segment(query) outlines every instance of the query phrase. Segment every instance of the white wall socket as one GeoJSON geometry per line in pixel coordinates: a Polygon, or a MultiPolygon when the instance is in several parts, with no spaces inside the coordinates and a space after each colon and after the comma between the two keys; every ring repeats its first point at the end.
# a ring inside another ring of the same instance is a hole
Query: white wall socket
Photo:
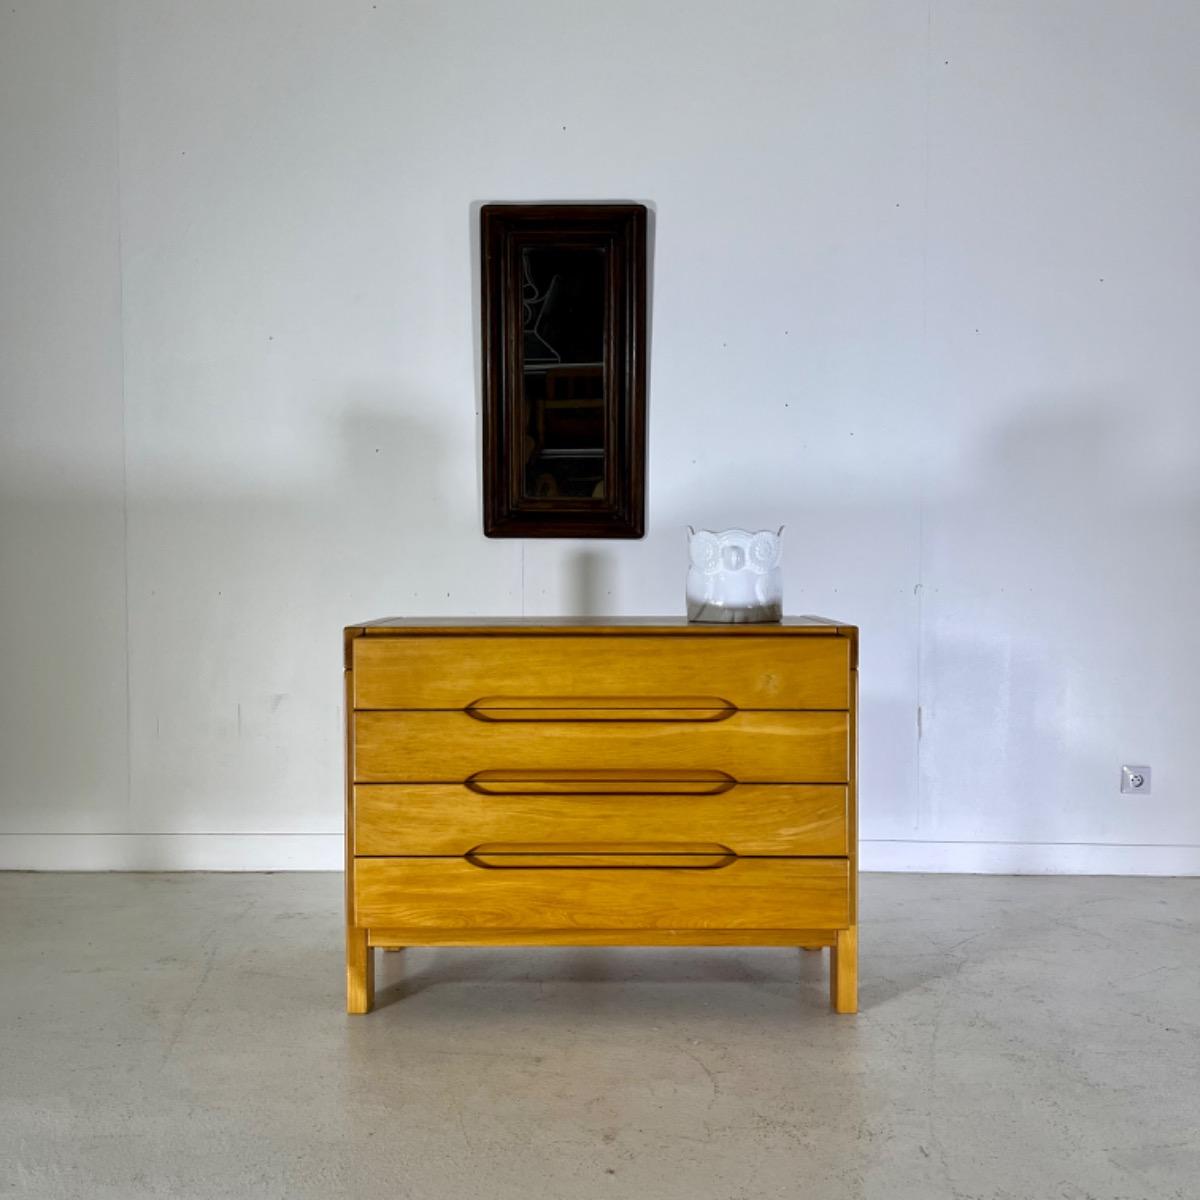
{"type": "Polygon", "coordinates": [[[1123,765],[1121,771],[1121,793],[1126,794],[1149,794],[1151,790],[1151,767],[1147,765],[1123,765]]]}

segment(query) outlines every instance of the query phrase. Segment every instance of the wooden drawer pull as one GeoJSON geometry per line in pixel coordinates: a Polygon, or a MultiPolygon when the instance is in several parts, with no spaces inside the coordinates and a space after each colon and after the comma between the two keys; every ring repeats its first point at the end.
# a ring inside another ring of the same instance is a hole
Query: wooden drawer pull
{"type": "Polygon", "coordinates": [[[680,847],[665,849],[647,846],[635,849],[629,846],[566,846],[558,845],[526,846],[518,844],[495,844],[476,847],[463,856],[474,867],[491,870],[602,869],[641,870],[652,869],[713,870],[730,866],[739,857],[730,848],[716,844],[696,849],[680,847]]]}
{"type": "Polygon", "coordinates": [[[738,712],[737,706],[719,697],[485,697],[468,704],[464,711],[477,720],[488,722],[646,722],[651,721],[708,722],[725,720],[738,712]]]}
{"type": "Polygon", "coordinates": [[[465,781],[465,786],[476,794],[503,796],[543,795],[550,796],[583,795],[608,796],[625,794],[675,796],[689,795],[706,796],[719,795],[735,787],[738,781],[722,771],[691,771],[665,772],[648,769],[644,771],[628,770],[529,771],[525,772],[485,771],[477,772],[465,781]]]}

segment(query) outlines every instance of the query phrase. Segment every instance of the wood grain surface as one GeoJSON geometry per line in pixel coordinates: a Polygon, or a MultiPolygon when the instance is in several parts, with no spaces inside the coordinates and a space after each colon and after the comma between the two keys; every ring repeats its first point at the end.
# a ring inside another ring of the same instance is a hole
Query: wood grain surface
{"type": "Polygon", "coordinates": [[[848,780],[849,754],[848,715],[843,712],[741,711],[721,720],[637,720],[635,711],[618,720],[522,722],[480,720],[464,712],[440,711],[357,712],[354,717],[354,766],[356,782],[463,782],[478,772],[492,770],[621,768],[629,771],[697,768],[723,772],[739,782],[796,782],[843,783],[848,780]]]}
{"type": "Polygon", "coordinates": [[[794,929],[800,922],[812,928],[835,929],[846,925],[848,917],[848,865],[845,859],[739,859],[726,866],[707,869],[623,866],[554,866],[509,869],[477,866],[461,858],[360,858],[355,865],[355,925],[364,926],[458,929],[737,929],[794,929]]]}
{"type": "MultiPolygon", "coordinates": [[[[359,855],[460,855],[486,843],[567,844],[676,844],[719,843],[742,855],[836,856],[846,854],[847,787],[837,785],[739,784],[707,795],[659,790],[609,792],[615,781],[598,780],[589,784],[572,781],[572,785],[593,791],[480,792],[465,784],[356,785],[354,799],[353,852],[359,855]]],[[[534,784],[508,783],[510,789],[529,787],[555,789],[553,780],[534,784]]],[[[662,783],[662,789],[689,785],[662,783]]]]}
{"type": "Polygon", "coordinates": [[[530,697],[578,698],[576,707],[611,706],[657,708],[656,698],[701,698],[701,706],[715,702],[745,709],[847,709],[850,640],[835,636],[777,637],[766,648],[757,639],[732,637],[691,640],[665,635],[644,635],[623,646],[599,636],[474,638],[429,635],[417,637],[360,637],[353,644],[354,706],[359,709],[459,709],[474,705],[496,708],[529,703],[530,697]]]}

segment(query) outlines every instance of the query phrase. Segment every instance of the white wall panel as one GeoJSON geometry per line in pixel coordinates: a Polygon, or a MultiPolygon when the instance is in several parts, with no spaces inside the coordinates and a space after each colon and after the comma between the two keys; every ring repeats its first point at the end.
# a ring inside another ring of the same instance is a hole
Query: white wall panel
{"type": "Polygon", "coordinates": [[[674,2],[370,3],[125,0],[120,6],[29,6],[3,21],[3,478],[4,654],[0,832],[0,858],[11,865],[322,865],[340,826],[340,626],[372,615],[682,612],[686,524],[785,524],[787,609],[827,613],[862,625],[862,825],[866,864],[895,869],[1182,871],[1196,866],[1200,635],[1200,344],[1192,327],[1200,307],[1199,8],[1183,3],[674,2]],[[654,209],[648,535],[643,542],[487,541],[480,530],[475,211],[487,199],[643,200],[654,209]],[[1133,802],[1116,791],[1121,761],[1152,763],[1155,794],[1133,802]]]}

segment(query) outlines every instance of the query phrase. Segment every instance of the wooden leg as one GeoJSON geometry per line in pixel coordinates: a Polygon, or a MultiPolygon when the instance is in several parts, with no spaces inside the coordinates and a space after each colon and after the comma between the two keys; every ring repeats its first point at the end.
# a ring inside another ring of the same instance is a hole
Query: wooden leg
{"type": "Polygon", "coordinates": [[[848,929],[837,931],[835,944],[831,949],[830,970],[831,1004],[836,1013],[854,1013],[858,1011],[857,962],[857,927],[853,926],[848,929]]]}
{"type": "Polygon", "coordinates": [[[347,1012],[351,1014],[366,1014],[372,1010],[374,996],[374,950],[368,944],[366,929],[346,927],[347,1012]]]}

